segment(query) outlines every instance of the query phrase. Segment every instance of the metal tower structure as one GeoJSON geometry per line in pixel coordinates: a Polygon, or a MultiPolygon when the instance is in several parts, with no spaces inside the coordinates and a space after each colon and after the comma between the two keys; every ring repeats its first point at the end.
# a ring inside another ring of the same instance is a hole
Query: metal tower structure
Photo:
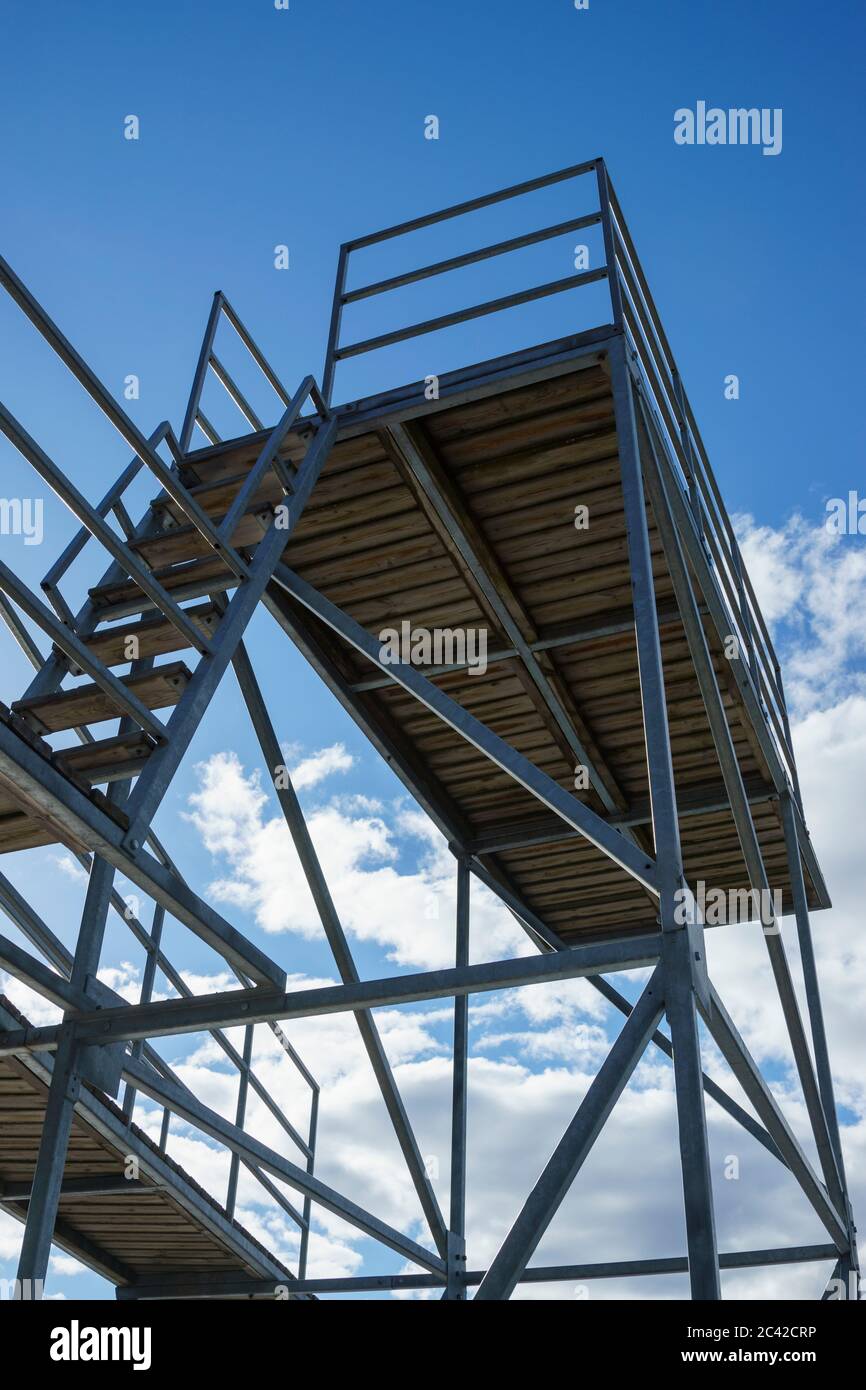
{"type": "Polygon", "coordinates": [[[42,599],[1,563],[2,617],[37,671],[23,697],[0,711],[0,850],[69,846],[90,875],[74,952],[69,952],[4,876],[0,904],[29,945],[0,937],[0,965],[64,1011],[59,1026],[33,1027],[5,1002],[0,1009],[0,1205],[25,1222],[19,1276],[38,1291],[53,1239],[114,1281],[119,1297],[271,1296],[400,1289],[439,1289],[444,1299],[507,1299],[520,1283],[688,1272],[693,1299],[719,1299],[721,1269],[828,1260],[844,1296],[857,1297],[857,1256],[811,936],[810,912],[830,903],[806,827],[779,665],[667,338],[603,161],[599,158],[360,238],[341,247],[321,391],[311,375],[290,395],[222,294],[215,295],[180,436],[165,422],[147,439],[4,261],[0,282],[131,447],[135,457],[99,503],[92,504],[3,405],[2,431],[82,526],[45,578],[42,599]],[[361,980],[281,752],[243,637],[253,613],[263,605],[448,840],[456,865],[453,968],[361,980]],[[474,993],[585,977],[623,1016],[623,1027],[488,1269],[466,1269],[468,997],[474,993]],[[228,668],[234,673],[342,983],[287,992],[285,972],[190,887],[153,831],[153,819],[228,668]],[[673,1061],[687,1248],[674,1258],[537,1267],[531,1258],[646,1049],[655,1047],[673,1061]],[[323,1183],[313,1172],[318,1088],[279,1025],[336,1011],[353,1014],[430,1233],[422,1245],[323,1183]],[[699,885],[773,905],[773,889],[796,920],[808,1012],[803,1018],[775,915],[760,922],[815,1143],[815,1161],[804,1151],[708,976],[699,885]],[[594,282],[606,287],[609,312],[597,327],[443,374],[432,393],[423,381],[335,406],[334,375],[344,360],[594,282]],[[718,1252],[704,1098],[733,1116],[796,1180],[827,1235],[825,1245],[718,1252]],[[590,227],[601,233],[603,265],[348,344],[342,326],[346,306],[590,227]],[[371,1011],[385,1006],[454,997],[453,1092],[449,1214],[442,1212],[371,1011]],[[348,270],[356,252],[572,179],[593,188],[591,212],[352,289],[348,270]],[[408,1261],[418,1272],[331,1280],[306,1277],[311,1206],[320,1205],[408,1261]],[[234,1124],[196,1098],[155,1050],[156,1039],[208,1030],[241,1073],[234,1124]],[[241,1164],[300,1227],[300,1265],[289,1272],[232,1220],[241,1164]],[[531,956],[470,965],[469,885],[473,876],[501,900],[537,948],[531,956]],[[268,1024],[311,1088],[310,1128],[301,1136],[251,1069],[253,1028],[268,1024]],[[232,1153],[227,1201],[217,1206],[164,1153],[169,1116],[177,1115],[232,1153]],[[484,629],[491,643],[484,673],[453,656],[439,665],[392,659],[380,641],[384,626],[416,631],[484,629]],[[239,989],[193,997],[160,945],[166,914],[205,941],[236,973],[239,989]],[[96,979],[108,914],[117,911],[147,955],[140,1001],[130,1005],[96,979]],[[214,349],[225,316],[282,402],[278,424],[266,429],[214,349]],[[109,567],[75,612],[59,583],[91,538],[108,552],[109,567]],[[250,427],[222,441],[200,406],[207,372],[214,372],[250,427]],[[280,1123],[294,1152],[289,1159],[243,1128],[250,1087],[280,1123]],[[703,1072],[698,1025],[702,1020],[753,1109],[750,1113],[703,1072]],[[142,469],[154,474],[160,491],[136,523],[123,499],[142,469]],[[165,1108],[162,1141],[157,1146],[132,1121],[138,1094],[165,1108]],[[113,886],[119,871],[155,904],[149,930],[113,886]],[[604,975],[647,967],[652,973],[633,1005],[604,975]],[[152,999],[157,971],[181,997],[152,999]],[[131,1186],[121,1161],[133,1152],[141,1170],[131,1186]],[[575,502],[592,518],[584,536],[574,526],[575,502]],[[242,1055],[221,1030],[245,1027],[242,1055]]]}

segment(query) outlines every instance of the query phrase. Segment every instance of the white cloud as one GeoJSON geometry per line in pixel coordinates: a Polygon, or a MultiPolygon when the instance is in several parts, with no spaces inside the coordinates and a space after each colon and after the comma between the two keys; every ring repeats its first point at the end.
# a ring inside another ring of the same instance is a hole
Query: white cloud
{"type": "MultiPolygon", "coordinates": [[[[836,906],[812,918],[834,1073],[845,1115],[843,1135],[855,1209],[866,1205],[866,1083],[863,1071],[862,997],[866,986],[866,949],[862,929],[862,780],[866,757],[866,686],[856,664],[866,651],[862,597],[866,549],[795,517],[776,530],[741,517],[739,527],[748,566],[782,652],[787,686],[799,712],[794,731],[809,825],[836,906]]],[[[485,995],[472,1000],[468,1191],[469,1265],[488,1263],[599,1067],[621,1020],[584,980],[485,995]]],[[[369,950],[401,968],[433,968],[453,962],[454,862],[442,838],[420,811],[402,802],[386,806],[351,789],[311,807],[307,821],[347,934],[369,950]]],[[[650,1048],[532,1261],[539,1264],[679,1254],[685,1249],[672,1071],[660,1053],[650,1048]]],[[[322,1084],[316,1171],[324,1180],[416,1239],[426,1240],[420,1209],[351,1014],[295,1021],[284,1029],[322,1084]]],[[[212,896],[248,911],[263,930],[292,936],[320,941],[322,930],[276,801],[233,753],[225,751],[200,766],[188,817],[216,864],[212,896]]],[[[710,1101],[708,1115],[720,1245],[723,1250],[824,1241],[824,1233],[789,1173],[710,1101]],[[741,1161],[738,1181],[724,1178],[730,1155],[741,1161]]],[[[448,1210],[451,1004],[433,1005],[376,1011],[376,1021],[443,1210],[448,1210]]],[[[723,927],[709,935],[710,973],[807,1152],[814,1152],[759,927],[723,927]]],[[[180,1045],[179,1075],[205,1103],[232,1119],[238,1078],[215,1043],[198,1037],[180,1045]]],[[[362,1273],[371,1243],[340,1219],[315,1210],[309,1273],[323,1276],[362,1273]]],[[[814,1298],[822,1289],[830,1268],[808,1265],[725,1274],[727,1298],[814,1298]]],[[[268,1029],[256,1028],[253,1067],[302,1134],[308,1120],[308,1092],[268,1029]]],[[[473,884],[472,958],[497,958],[532,948],[492,895],[473,884]]],[[[289,1265],[297,1259],[298,1232],[242,1169],[239,1218],[289,1265]]],[[[228,1154],[183,1123],[174,1122],[168,1151],[210,1191],[221,1198],[228,1175],[228,1154]]],[[[679,1275],[665,1280],[617,1280],[589,1285],[590,1299],[687,1297],[687,1280],[679,1275]]],[[[307,790],[356,763],[340,744],[305,757],[294,749],[296,783],[307,790]]],[[[252,1092],[247,1115],[250,1131],[279,1151],[297,1157],[291,1140],[252,1092]]],[[[705,1046],[705,1067],[733,1096],[743,1099],[715,1048],[705,1046]]],[[[533,1285],[519,1289],[519,1298],[576,1298],[570,1285],[533,1285]]],[[[184,975],[196,994],[234,986],[232,975],[184,975]]],[[[797,989],[801,987],[794,924],[783,924],[797,989]]],[[[143,1101],[137,1116],[156,1138],[162,1113],[143,1101]]],[[[114,966],[115,989],[133,988],[133,966],[114,966]]],[[[335,982],[297,973],[289,989],[335,982]]],[[[21,1234],[0,1227],[0,1257],[21,1234]]],[[[38,1022],[46,1017],[39,1002],[19,1006],[38,1022]]],[[[229,1034],[240,1048],[242,1030],[229,1034]]]]}
{"type": "Polygon", "coordinates": [[[355,760],[342,743],[337,744],[324,748],[297,763],[289,772],[296,791],[300,792],[317,785],[335,772],[344,773],[348,771],[354,766],[355,760]]]}
{"type": "Polygon", "coordinates": [[[780,529],[757,524],[749,514],[735,518],[741,549],[764,615],[778,641],[789,706],[803,713],[817,707],[826,709],[854,693],[866,693],[866,675],[861,667],[866,655],[866,605],[862,602],[866,584],[866,548],[861,537],[831,534],[823,524],[811,524],[795,513],[780,529]]]}

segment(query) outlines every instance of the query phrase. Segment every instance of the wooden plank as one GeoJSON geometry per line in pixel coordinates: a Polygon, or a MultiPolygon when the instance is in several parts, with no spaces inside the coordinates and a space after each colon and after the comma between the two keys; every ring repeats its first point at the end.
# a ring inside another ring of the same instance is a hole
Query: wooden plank
{"type": "MultiPolygon", "coordinates": [[[[89,683],[47,696],[36,696],[16,702],[13,711],[30,722],[41,732],[58,732],[119,717],[120,713],[111,696],[94,683],[89,683]]],[[[122,682],[149,709],[158,709],[178,703],[192,675],[184,663],[175,662],[136,676],[121,677],[122,682]]]]}
{"type": "MultiPolygon", "coordinates": [[[[190,645],[170,620],[161,615],[98,630],[85,640],[89,650],[106,665],[124,664],[133,659],[128,652],[135,650],[135,659],[145,659],[187,649],[190,645]],[[130,648],[129,639],[135,639],[136,649],[130,648]]],[[[205,603],[185,610],[187,618],[207,637],[211,637],[219,619],[219,613],[211,603],[205,603]]]]}

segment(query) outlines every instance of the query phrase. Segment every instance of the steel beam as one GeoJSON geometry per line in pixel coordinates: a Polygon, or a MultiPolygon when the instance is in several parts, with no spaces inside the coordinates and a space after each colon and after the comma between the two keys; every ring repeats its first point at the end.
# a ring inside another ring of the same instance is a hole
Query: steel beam
{"type": "Polygon", "coordinates": [[[620,336],[609,350],[635,620],[636,640],[660,902],[660,919],[663,939],[664,991],[673,1052],[679,1137],[692,1299],[717,1300],[721,1297],[703,1086],[703,1073],[696,1013],[696,993],[707,988],[701,933],[677,924],[677,902],[686,887],[684,879],[646,505],[632,391],[624,338],[620,336]]]}
{"type": "Polygon", "coordinates": [[[284,1158],[198,1101],[181,1086],[160,1076],[145,1064],[127,1057],[124,1062],[124,1077],[158,1104],[163,1105],[209,1136],[302,1193],[309,1195],[312,1200],[372,1238],[392,1248],[404,1258],[426,1269],[437,1272],[444,1269],[443,1261],[436,1255],[380,1220],[297,1165],[284,1158]]]}
{"type": "MultiPolygon", "coordinates": [[[[642,436],[645,445],[647,485],[681,614],[688,645],[711,730],[751,886],[762,895],[768,905],[772,903],[770,887],[712,660],[671,510],[670,491],[664,479],[648,415],[641,404],[642,436]]],[[[846,1204],[822,1099],[815,1077],[799,1006],[778,923],[772,920],[764,937],[827,1187],[837,1207],[844,1210],[846,1204]]]]}
{"type": "Polygon", "coordinates": [[[656,969],[608,1055],[484,1277],[475,1297],[482,1300],[503,1300],[509,1298],[534,1251],[544,1235],[642,1056],[664,1010],[664,1001],[661,968],[656,969]]]}
{"type": "MultiPolygon", "coordinates": [[[[511,988],[521,985],[579,978],[588,975],[656,965],[661,949],[661,934],[630,937],[617,942],[570,948],[551,954],[510,959],[346,984],[285,992],[258,989],[231,991],[115,1008],[104,1007],[76,1016],[75,1029],[80,1042],[101,1046],[141,1038],[175,1035],[243,1024],[323,1016],[511,988]]],[[[39,1050],[53,1050],[59,1037],[57,1028],[31,1028],[28,1045],[39,1050]]]]}
{"type": "Polygon", "coordinates": [[[124,832],[120,825],[8,726],[0,722],[0,772],[53,824],[65,829],[57,838],[71,837],[105,858],[211,946],[219,954],[257,981],[279,987],[286,981],[285,972],[224,919],[173,872],[143,850],[133,855],[123,848],[124,832]]]}
{"type": "MultiPolygon", "coordinates": [[[[299,802],[284,762],[284,757],[253,669],[243,644],[239,644],[234,661],[234,670],[268,769],[269,776],[295,847],[327,940],[344,985],[358,985],[360,979],[344,930],[335,906],[299,802]]],[[[401,1150],[437,1248],[444,1257],[447,1247],[447,1230],[420,1151],[376,1025],[369,1011],[357,1011],[355,1018],[401,1150]]]]}
{"type": "MultiPolygon", "coordinates": [[[[601,774],[574,724],[573,718],[532,649],[532,639],[525,634],[529,621],[477,526],[467,512],[452,481],[447,478],[427,439],[421,434],[419,424],[392,424],[386,434],[421,493],[421,499],[432,512],[437,529],[449,546],[456,548],[460,560],[487,610],[513,645],[528,675],[536,702],[540,702],[576,762],[586,767],[593,788],[608,814],[619,809],[609,783],[601,774]],[[486,550],[486,562],[481,557],[486,550]]],[[[621,805],[622,798],[618,788],[614,788],[621,805]]]]}
{"type": "MultiPolygon", "coordinates": [[[[232,1274],[220,1275],[191,1270],[183,1272],[161,1272],[158,1281],[116,1288],[117,1300],[233,1297],[271,1297],[282,1293],[285,1286],[274,1280],[238,1278],[232,1274]]],[[[688,1270],[687,1256],[662,1258],[532,1267],[525,1269],[519,1281],[519,1285],[562,1282],[570,1283],[597,1280],[681,1274],[688,1270]]],[[[375,1275],[304,1279],[292,1285],[293,1292],[314,1294],[345,1293],[350,1294],[437,1289],[443,1288],[443,1277],[432,1274],[381,1274],[375,1275]]],[[[831,1245],[808,1246],[725,1253],[719,1255],[720,1268],[731,1270],[828,1261],[834,1257],[835,1247],[831,1245]]],[[[466,1286],[480,1285],[486,1271],[470,1270],[462,1277],[466,1286]]]]}
{"type": "Polygon", "coordinates": [[[845,1214],[837,1210],[823,1185],[816,1176],[740,1035],[715,990],[711,988],[709,1004],[699,1001],[699,1007],[708,1029],[751,1103],[776,1142],[794,1176],[834,1243],[839,1254],[848,1254],[849,1239],[845,1214]]]}
{"type": "MultiPolygon", "coordinates": [[[[27,1279],[35,1289],[41,1290],[47,1271],[74,1112],[81,1088],[83,1055],[81,1046],[66,1022],[61,1027],[55,1064],[50,1083],[17,1272],[18,1286],[27,1279]]],[[[114,867],[94,855],[71,971],[70,987],[86,995],[90,978],[96,976],[106,925],[114,867]]],[[[119,801],[126,795],[126,784],[119,784],[114,793],[119,801]]]]}
{"type": "Polygon", "coordinates": [[[403,664],[390,664],[381,657],[379,644],[358,624],[282,563],[273,571],[276,582],[380,669],[390,672],[399,684],[486,756],[652,892],[658,892],[654,864],[645,854],[588,807],[578,800],[428,680],[414,667],[403,664]]]}
{"type": "MultiPolygon", "coordinates": [[[[449,1240],[449,1285],[444,1296],[459,1300],[465,1297],[465,1290],[456,1277],[465,1267],[467,1145],[468,1109],[469,996],[454,997],[454,1011],[452,1063],[452,1101],[451,1124],[449,1240]]],[[[468,966],[470,949],[470,898],[471,884],[469,863],[465,858],[457,859],[455,958],[457,968],[468,966]]]]}

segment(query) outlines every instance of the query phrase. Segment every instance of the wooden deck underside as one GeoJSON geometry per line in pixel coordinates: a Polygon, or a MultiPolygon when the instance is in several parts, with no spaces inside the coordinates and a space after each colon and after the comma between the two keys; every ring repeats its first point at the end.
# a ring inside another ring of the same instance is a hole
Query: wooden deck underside
{"type": "MultiPolygon", "coordinates": [[[[652,853],[648,783],[624,520],[612,396],[604,360],[550,379],[420,415],[409,427],[431,466],[438,466],[513,617],[530,643],[617,623],[626,629],[539,653],[539,662],[565,707],[616,809],[606,811],[597,793],[580,794],[599,814],[645,813],[635,837],[652,853]],[[589,507],[589,529],[574,527],[576,505],[589,507]]],[[[487,628],[489,652],[512,648],[474,579],[387,434],[374,424],[336,446],[284,557],[292,568],[377,637],[385,628],[487,628]]],[[[680,801],[721,806],[715,813],[682,815],[680,826],[687,878],[710,888],[747,890],[748,880],[709,727],[652,515],[649,509],[675,776],[680,801]]],[[[507,831],[513,825],[551,827],[551,816],[535,798],[401,688],[392,686],[357,693],[372,723],[418,770],[454,823],[478,837],[507,831]]],[[[489,860],[536,913],[569,940],[648,927],[657,917],[650,895],[594,847],[575,835],[564,841],[507,850],[489,860]]],[[[574,786],[575,756],[518,658],[492,662],[485,673],[452,672],[434,677],[436,684],[570,791],[574,786]]],[[[782,829],[771,777],[720,644],[713,637],[710,647],[743,777],[756,802],[754,813],[770,884],[791,906],[782,829]]],[[[217,482],[244,473],[262,444],[259,436],[192,456],[204,498],[217,482]]],[[[297,621],[329,655],[350,685],[377,678],[377,670],[298,606],[297,621]]],[[[813,907],[821,903],[812,882],[807,883],[813,907]]]]}
{"type": "MultiPolygon", "coordinates": [[[[127,1181],[126,1155],[140,1156],[140,1177],[125,1190],[83,1195],[61,1194],[54,1243],[118,1286],[150,1282],[156,1274],[204,1271],[258,1277],[278,1276],[283,1267],[136,1126],[127,1131],[118,1108],[102,1095],[85,1089],[72,1128],[63,1176],[63,1184],[104,1179],[116,1186],[127,1181]],[[115,1123],[116,1137],[112,1142],[97,1119],[106,1113],[115,1123]],[[163,1181],[153,1176],[157,1167],[163,1181]]],[[[45,1113],[48,1087],[38,1063],[31,1067],[29,1060],[7,1057],[0,1061],[0,1208],[23,1221],[28,1205],[17,1198],[15,1184],[32,1184],[45,1113]]],[[[24,1026],[27,1021],[0,995],[0,1016],[4,1026],[24,1026]]],[[[284,1270],[287,1286],[293,1277],[284,1270]]]]}
{"type": "MultiPolygon", "coordinates": [[[[629,820],[635,840],[653,854],[648,784],[617,441],[609,377],[603,353],[593,353],[559,374],[461,399],[459,392],[431,410],[419,395],[414,420],[404,404],[399,416],[447,494],[522,638],[531,644],[568,635],[574,641],[536,652],[544,676],[589,757],[604,790],[576,793],[611,820],[629,820]],[[588,529],[574,527],[577,505],[589,510],[588,529]],[[609,632],[580,641],[602,626],[609,632]]],[[[392,416],[343,407],[339,438],[285,553],[285,562],[376,637],[386,628],[486,629],[489,654],[514,650],[479,582],[396,448],[388,429],[392,416]]],[[[356,704],[387,748],[396,751],[465,842],[534,829],[550,842],[507,848],[486,861],[566,941],[644,930],[657,920],[652,896],[601,852],[566,829],[534,797],[397,685],[382,685],[380,673],[280,590],[278,601],[349,686],[378,680],[379,688],[358,690],[356,704]]],[[[747,873],[652,513],[649,509],[675,778],[683,813],[680,827],[687,879],[694,888],[748,890],[747,873]]],[[[484,674],[453,670],[434,677],[436,684],[567,789],[574,789],[575,751],[519,657],[492,660],[484,674]]],[[[749,791],[770,885],[791,906],[783,837],[772,777],[717,634],[707,618],[705,626],[743,779],[749,791]]],[[[161,529],[136,547],[165,584],[200,602],[228,585],[231,577],[167,498],[159,507],[161,529]]],[[[267,436],[260,433],[191,454],[186,479],[204,510],[222,516],[267,436]]],[[[131,580],[94,595],[120,626],[145,619],[154,650],[177,662],[179,639],[165,622],[155,622],[131,580]]],[[[6,832],[0,819],[0,848],[60,838],[28,816],[9,787],[6,832]]],[[[235,534],[235,544],[254,548],[268,507],[281,497],[272,473],[235,534]]],[[[37,740],[57,714],[53,710],[20,711],[37,740]]],[[[302,438],[290,435],[282,457],[297,461],[305,451],[302,438]]],[[[826,906],[823,885],[814,883],[806,872],[811,906],[826,906]]],[[[103,657],[111,661],[110,629],[103,629],[103,657]]],[[[81,780],[88,770],[68,767],[81,780]]]]}

